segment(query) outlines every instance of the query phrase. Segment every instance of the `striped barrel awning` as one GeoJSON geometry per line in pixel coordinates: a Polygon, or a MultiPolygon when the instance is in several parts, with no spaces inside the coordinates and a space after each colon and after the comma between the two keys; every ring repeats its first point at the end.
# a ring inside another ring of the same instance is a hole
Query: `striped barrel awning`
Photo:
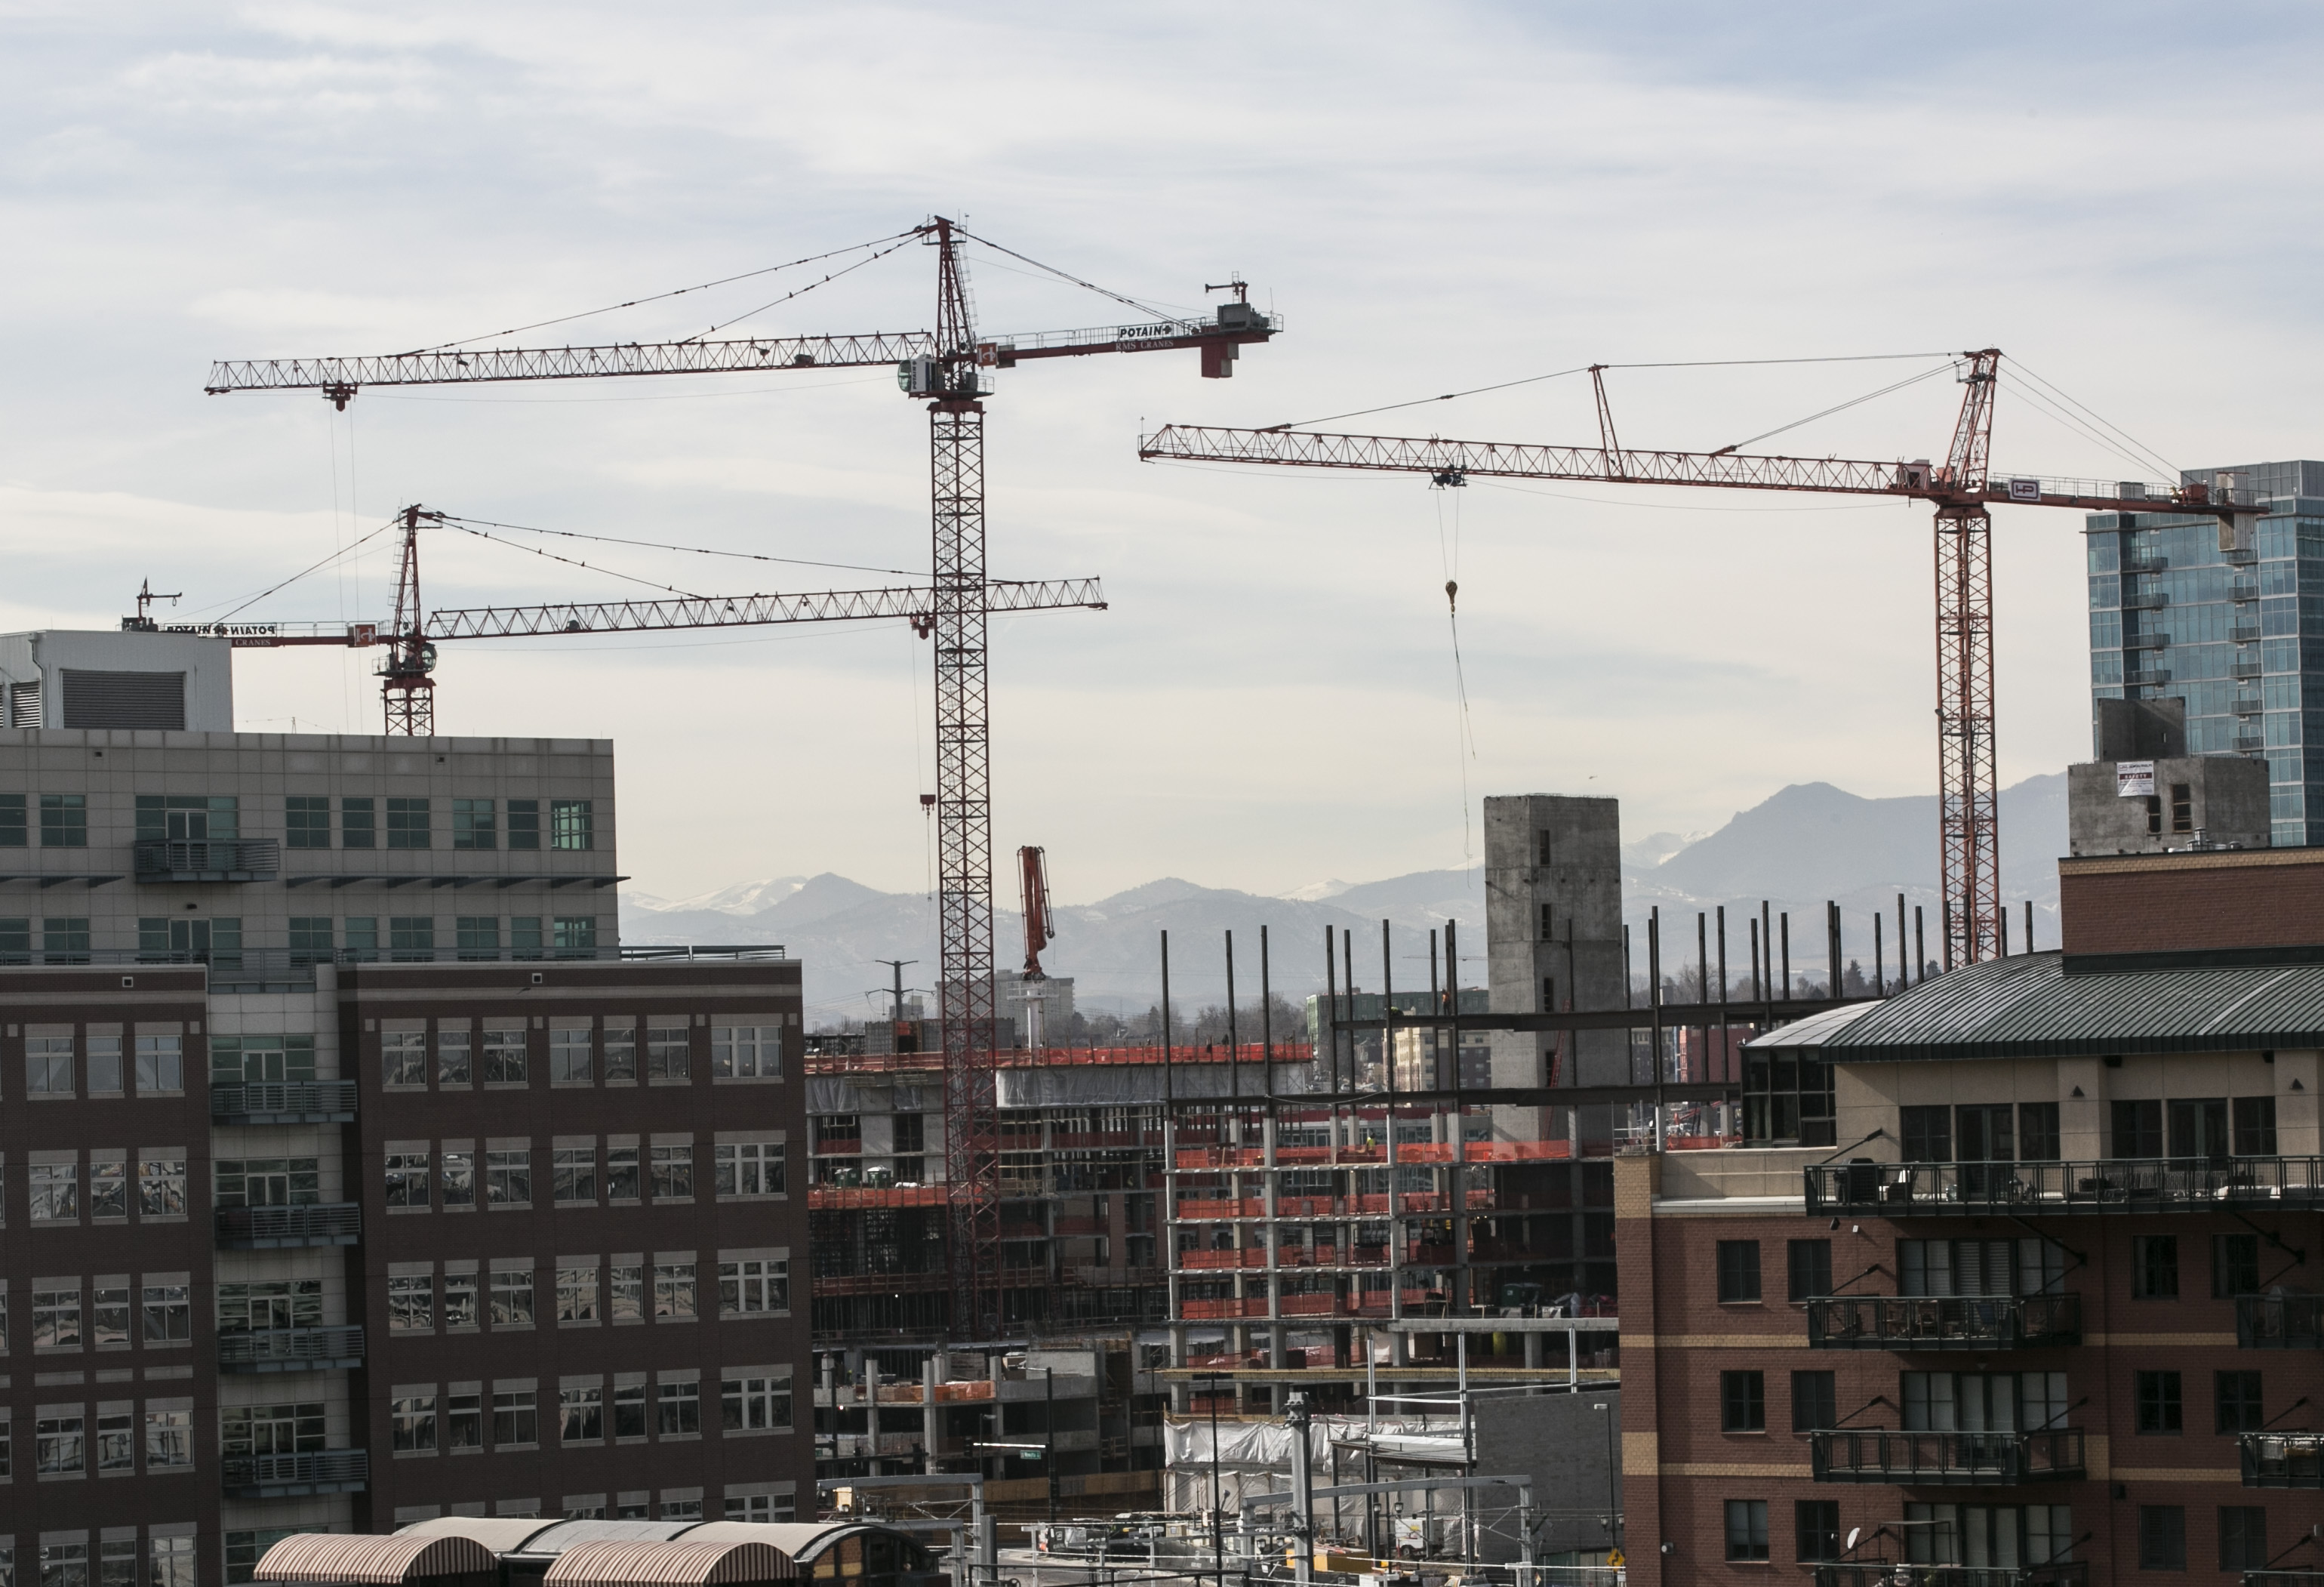
{"type": "Polygon", "coordinates": [[[672,1541],[599,1541],[578,1544],[560,1554],[546,1573],[543,1587],[708,1587],[726,1583],[751,1583],[793,1580],[802,1575],[790,1555],[762,1542],[672,1541]]]}
{"type": "Polygon", "coordinates": [[[495,1572],[497,1561],[492,1550],[469,1537],[456,1536],[306,1534],[289,1536],[275,1544],[255,1566],[255,1582],[290,1582],[337,1584],[397,1584],[429,1578],[495,1572]]]}

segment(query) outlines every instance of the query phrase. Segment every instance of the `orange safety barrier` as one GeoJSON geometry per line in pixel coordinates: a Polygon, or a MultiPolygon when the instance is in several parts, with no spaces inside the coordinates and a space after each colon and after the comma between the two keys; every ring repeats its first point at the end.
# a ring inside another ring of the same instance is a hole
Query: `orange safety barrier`
{"type": "Polygon", "coordinates": [[[825,1186],[811,1186],[807,1195],[810,1210],[846,1210],[943,1205],[946,1200],[945,1186],[923,1185],[875,1188],[853,1188],[825,1186]]]}
{"type": "MultiPolygon", "coordinates": [[[[1022,1067],[1139,1065],[1164,1065],[1167,1050],[1160,1045],[1107,1047],[1056,1047],[1001,1049],[993,1055],[997,1067],[1022,1067]]],[[[1305,1043],[1277,1042],[1270,1048],[1263,1043],[1242,1043],[1231,1049],[1222,1045],[1175,1046],[1167,1049],[1167,1061],[1172,1065],[1237,1062],[1248,1065],[1298,1065],[1312,1062],[1312,1051],[1305,1043]]],[[[941,1070],[945,1057],[938,1051],[899,1054],[811,1055],[805,1060],[807,1073],[818,1075],[941,1070]]]]}

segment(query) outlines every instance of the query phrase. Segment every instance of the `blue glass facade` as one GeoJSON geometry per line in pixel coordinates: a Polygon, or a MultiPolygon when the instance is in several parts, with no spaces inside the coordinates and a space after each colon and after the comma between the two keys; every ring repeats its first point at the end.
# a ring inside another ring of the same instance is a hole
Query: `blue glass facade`
{"type": "Polygon", "coordinates": [[[2270,769],[2272,841],[2277,847],[2324,843],[2324,462],[2295,461],[2188,472],[2184,481],[2208,483],[2223,473],[2264,503],[2253,544],[2224,549],[2218,518],[2174,513],[2093,513],[2087,521],[2092,697],[2184,699],[2190,754],[2238,753],[2264,758],[2270,769]]]}

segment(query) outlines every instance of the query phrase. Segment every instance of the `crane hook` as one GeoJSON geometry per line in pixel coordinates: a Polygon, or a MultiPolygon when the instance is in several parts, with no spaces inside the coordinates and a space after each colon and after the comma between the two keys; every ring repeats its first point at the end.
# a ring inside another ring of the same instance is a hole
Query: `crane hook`
{"type": "Polygon", "coordinates": [[[1448,600],[1448,608],[1457,614],[1457,581],[1448,580],[1444,586],[1448,600]]]}

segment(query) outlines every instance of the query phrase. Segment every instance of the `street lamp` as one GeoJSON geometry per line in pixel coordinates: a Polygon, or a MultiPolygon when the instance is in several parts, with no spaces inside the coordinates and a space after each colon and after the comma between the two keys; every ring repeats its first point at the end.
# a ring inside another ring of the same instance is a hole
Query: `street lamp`
{"type": "Polygon", "coordinates": [[[1591,1410],[1606,1417],[1608,1461],[1607,1481],[1607,1527],[1611,1545],[1618,1549],[1620,1517],[1617,1502],[1615,1485],[1616,1478],[1613,1407],[1609,1401],[1592,1402],[1591,1410]]]}

